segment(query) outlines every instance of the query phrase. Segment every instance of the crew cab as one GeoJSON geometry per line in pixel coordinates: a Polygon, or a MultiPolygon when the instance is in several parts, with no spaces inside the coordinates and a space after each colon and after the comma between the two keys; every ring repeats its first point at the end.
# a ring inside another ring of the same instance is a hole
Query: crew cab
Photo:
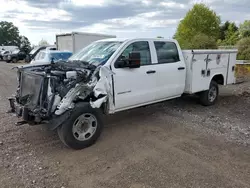
{"type": "Polygon", "coordinates": [[[235,82],[234,72],[237,50],[188,50],[182,51],[177,41],[173,40],[157,39],[116,39],[107,39],[94,42],[69,58],[68,62],[60,62],[37,65],[29,65],[18,67],[18,75],[19,85],[15,96],[9,99],[12,112],[15,112],[22,120],[18,124],[42,124],[46,123],[50,129],[57,129],[59,137],[65,145],[75,149],[80,149],[93,145],[100,135],[103,127],[103,122],[99,113],[110,114],[175,98],[180,97],[185,93],[190,94],[197,94],[200,98],[201,104],[205,106],[213,105],[217,101],[219,91],[218,84],[223,85],[231,84],[235,82]]]}

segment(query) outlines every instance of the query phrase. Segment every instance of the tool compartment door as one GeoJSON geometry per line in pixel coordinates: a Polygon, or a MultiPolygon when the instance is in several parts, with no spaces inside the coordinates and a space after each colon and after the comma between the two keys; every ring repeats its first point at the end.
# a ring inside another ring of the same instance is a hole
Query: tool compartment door
{"type": "Polygon", "coordinates": [[[230,53],[229,58],[227,70],[227,75],[226,84],[231,84],[236,83],[235,73],[236,57],[237,53],[230,53]]]}
{"type": "Polygon", "coordinates": [[[208,88],[208,79],[206,75],[206,66],[207,54],[193,54],[193,56],[191,64],[191,79],[189,79],[191,83],[191,91],[188,93],[195,93],[201,91],[207,90],[208,88]]]}

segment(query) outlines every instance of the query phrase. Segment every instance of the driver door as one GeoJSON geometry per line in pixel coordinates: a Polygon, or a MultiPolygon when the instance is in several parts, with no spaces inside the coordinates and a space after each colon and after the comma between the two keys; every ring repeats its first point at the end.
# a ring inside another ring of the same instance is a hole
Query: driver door
{"type": "Polygon", "coordinates": [[[115,107],[117,112],[123,110],[142,105],[142,104],[149,103],[155,99],[154,94],[155,81],[153,72],[150,71],[152,66],[151,53],[148,41],[141,41],[137,42],[133,42],[127,45],[125,49],[120,55],[114,65],[114,85],[115,107]],[[140,58],[141,66],[138,68],[118,68],[117,61],[123,58],[128,58],[130,52],[139,52],[141,57],[140,58]]]}

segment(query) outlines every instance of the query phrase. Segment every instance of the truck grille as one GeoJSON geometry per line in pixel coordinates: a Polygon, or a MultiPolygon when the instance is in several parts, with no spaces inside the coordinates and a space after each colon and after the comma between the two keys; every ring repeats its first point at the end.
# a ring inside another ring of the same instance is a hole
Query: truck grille
{"type": "Polygon", "coordinates": [[[44,76],[42,75],[38,75],[31,72],[22,72],[21,74],[19,100],[20,104],[29,106],[30,109],[34,108],[39,104],[39,100],[42,86],[44,80],[44,76]]]}

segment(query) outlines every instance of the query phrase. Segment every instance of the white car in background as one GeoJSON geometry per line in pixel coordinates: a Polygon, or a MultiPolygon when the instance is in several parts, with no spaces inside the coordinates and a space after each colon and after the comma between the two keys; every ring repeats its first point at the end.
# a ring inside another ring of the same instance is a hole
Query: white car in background
{"type": "Polygon", "coordinates": [[[47,64],[51,62],[51,61],[56,62],[60,60],[66,61],[72,54],[72,52],[64,51],[51,50],[45,49],[47,50],[43,50],[39,52],[31,62],[30,64],[47,64]]]}

